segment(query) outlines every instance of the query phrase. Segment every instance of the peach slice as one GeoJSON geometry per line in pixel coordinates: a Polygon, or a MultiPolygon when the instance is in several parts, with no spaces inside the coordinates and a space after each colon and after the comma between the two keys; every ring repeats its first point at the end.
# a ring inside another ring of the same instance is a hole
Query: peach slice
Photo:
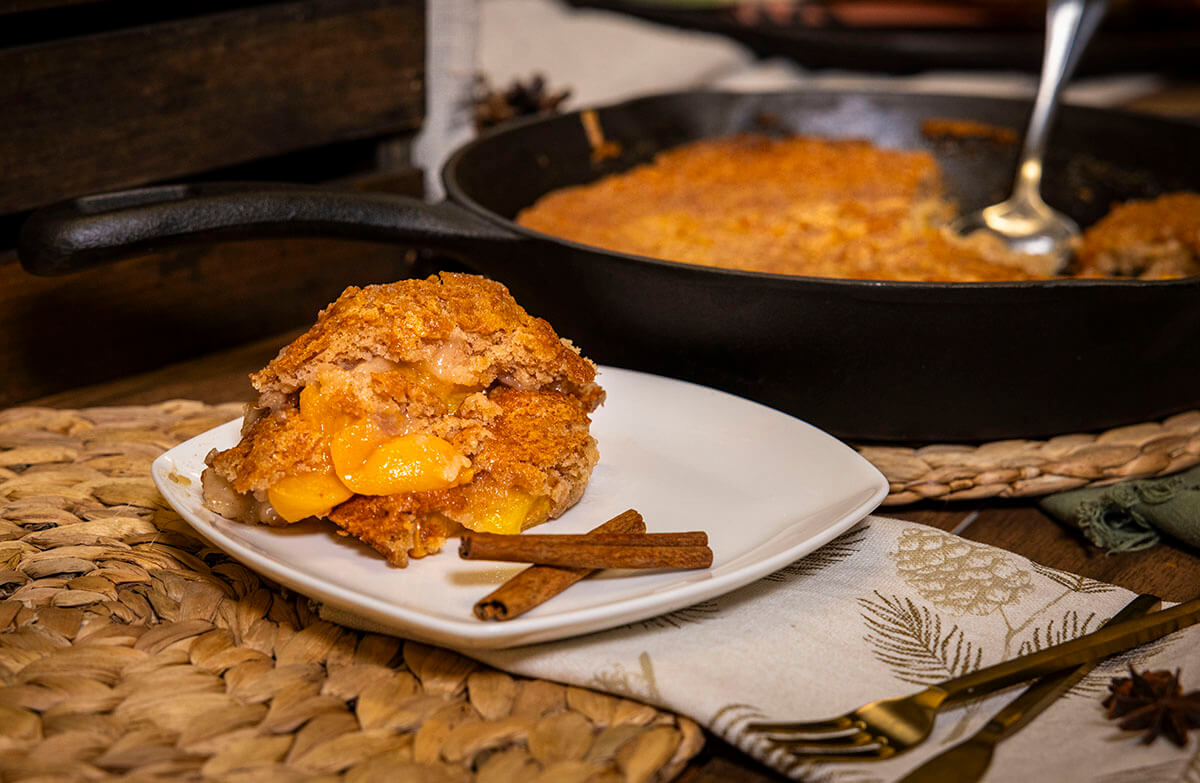
{"type": "Polygon", "coordinates": [[[283,479],[269,488],[267,497],[275,510],[286,522],[296,522],[311,516],[324,516],[335,506],[350,498],[354,493],[332,474],[308,474],[283,479]]]}
{"type": "Polygon", "coordinates": [[[533,495],[517,489],[510,489],[499,497],[486,514],[478,516],[466,526],[477,532],[485,532],[503,534],[518,534],[525,528],[544,521],[549,517],[550,503],[548,498],[533,495]]]}
{"type": "Polygon", "coordinates": [[[299,407],[302,416],[316,422],[320,427],[323,434],[327,436],[335,433],[353,423],[353,418],[344,413],[324,394],[319,381],[313,381],[302,389],[299,396],[299,407]]]}
{"type": "Polygon", "coordinates": [[[340,431],[331,441],[330,452],[338,476],[346,487],[359,494],[376,495],[444,489],[457,485],[470,477],[470,461],[447,441],[434,435],[417,433],[388,438],[373,421],[365,419],[340,431]]]}

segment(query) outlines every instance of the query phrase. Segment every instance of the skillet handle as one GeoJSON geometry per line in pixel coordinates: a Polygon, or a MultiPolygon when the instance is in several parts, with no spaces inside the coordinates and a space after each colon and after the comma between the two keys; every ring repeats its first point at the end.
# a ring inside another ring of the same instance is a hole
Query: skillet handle
{"type": "Polygon", "coordinates": [[[61,275],[176,245],[220,239],[242,239],[281,236],[335,237],[394,242],[447,250],[481,249],[520,240],[517,234],[448,202],[430,205],[413,198],[381,193],[341,191],[293,184],[206,183],[152,187],[77,198],[35,211],[21,228],[17,253],[24,268],[36,275],[61,275]]]}

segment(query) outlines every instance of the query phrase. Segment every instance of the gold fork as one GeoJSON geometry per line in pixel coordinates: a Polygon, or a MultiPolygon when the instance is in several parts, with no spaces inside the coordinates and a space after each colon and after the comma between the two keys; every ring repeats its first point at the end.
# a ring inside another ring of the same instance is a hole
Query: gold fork
{"type": "Polygon", "coordinates": [[[833,719],[805,722],[753,723],[747,726],[747,731],[765,734],[775,745],[786,749],[803,761],[826,762],[883,760],[904,752],[921,743],[930,733],[938,710],[942,705],[987,694],[1019,682],[1085,663],[1094,662],[1113,654],[1157,639],[1200,621],[1200,598],[1143,617],[1109,625],[1077,639],[939,683],[909,696],[874,701],[833,719]]]}

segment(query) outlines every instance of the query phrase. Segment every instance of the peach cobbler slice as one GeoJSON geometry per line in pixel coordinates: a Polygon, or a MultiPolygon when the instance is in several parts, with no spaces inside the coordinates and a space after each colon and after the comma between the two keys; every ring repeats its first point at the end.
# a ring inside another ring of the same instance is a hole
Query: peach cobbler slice
{"type": "Polygon", "coordinates": [[[248,410],[239,444],[228,450],[210,454],[202,479],[207,506],[238,521],[283,525],[314,517],[329,518],[343,534],[360,538],[397,565],[436,551],[457,528],[510,534],[557,516],[580,499],[598,455],[587,416],[604,398],[592,365],[544,321],[527,315],[500,284],[472,276],[445,274],[440,277],[348,290],[320,316],[317,323],[251,379],[261,396],[248,410]]]}

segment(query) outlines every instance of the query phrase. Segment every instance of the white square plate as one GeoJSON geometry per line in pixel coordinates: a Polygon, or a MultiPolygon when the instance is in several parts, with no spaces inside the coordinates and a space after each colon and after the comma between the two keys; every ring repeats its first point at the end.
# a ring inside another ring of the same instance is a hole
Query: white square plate
{"type": "Polygon", "coordinates": [[[609,399],[594,415],[592,428],[602,455],[582,501],[558,519],[535,529],[543,533],[583,533],[630,507],[642,512],[649,532],[707,530],[715,559],[711,569],[680,571],[606,571],[586,579],[521,617],[503,622],[480,622],[472,614],[473,603],[522,569],[522,565],[459,560],[453,539],[439,554],[410,562],[407,568],[393,568],[365,544],[334,534],[332,524],[309,522],[282,528],[244,525],[227,520],[203,507],[199,481],[205,455],[212,449],[226,449],[238,441],[240,421],[229,422],[169,450],[154,462],[151,472],[163,496],[206,539],[247,566],[307,596],[358,615],[403,636],[452,647],[499,648],[552,640],[609,628],[675,610],[734,589],[777,570],[829,542],[875,508],[887,494],[887,480],[850,447],[804,422],[759,404],[699,385],[606,366],[599,377],[609,399]]]}

